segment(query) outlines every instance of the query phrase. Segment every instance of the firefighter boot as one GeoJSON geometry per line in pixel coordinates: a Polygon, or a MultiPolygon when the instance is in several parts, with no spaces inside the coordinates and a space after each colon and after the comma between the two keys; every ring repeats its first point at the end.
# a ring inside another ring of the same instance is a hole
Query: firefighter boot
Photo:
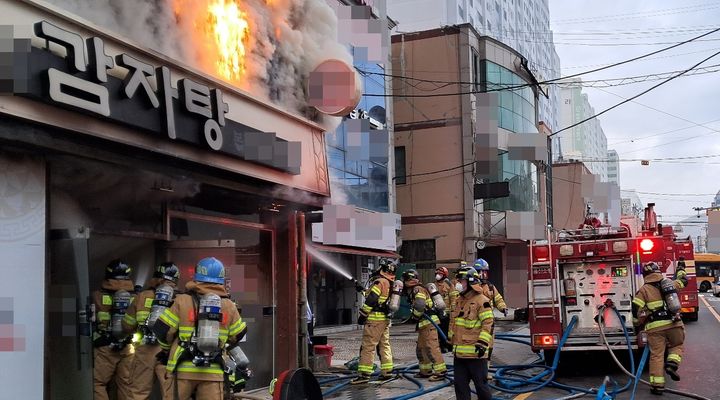
{"type": "Polygon", "coordinates": [[[446,373],[444,372],[440,373],[434,373],[428,380],[432,382],[441,381],[445,380],[446,377],[446,373]]]}
{"type": "Polygon", "coordinates": [[[679,367],[677,363],[671,361],[667,361],[665,364],[665,370],[672,380],[676,381],[680,381],[680,377],[677,371],[679,367]]]}
{"type": "Polygon", "coordinates": [[[397,375],[392,373],[393,372],[383,372],[378,376],[377,380],[381,382],[383,382],[391,380],[397,378],[397,375]]]}
{"type": "Polygon", "coordinates": [[[655,387],[651,387],[651,391],[650,389],[651,394],[656,395],[663,395],[664,393],[664,388],[655,387]]]}
{"type": "Polygon", "coordinates": [[[352,385],[363,384],[368,383],[370,379],[370,375],[364,374],[359,374],[357,377],[350,381],[350,382],[352,385]]]}

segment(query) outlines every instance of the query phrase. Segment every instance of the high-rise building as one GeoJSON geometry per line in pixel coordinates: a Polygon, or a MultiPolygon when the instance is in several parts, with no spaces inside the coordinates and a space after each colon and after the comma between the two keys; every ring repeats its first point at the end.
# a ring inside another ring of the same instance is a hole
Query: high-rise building
{"type": "Polygon", "coordinates": [[[612,150],[608,150],[607,155],[608,160],[607,165],[607,170],[608,182],[612,182],[617,184],[618,186],[620,185],[619,174],[619,159],[618,154],[615,150],[611,149],[612,150]]]}
{"type": "MultiPolygon", "coordinates": [[[[603,182],[608,182],[608,158],[607,139],[600,122],[596,117],[588,121],[558,134],[553,147],[553,159],[557,161],[584,160],[589,170],[603,182]]],[[[595,115],[595,111],[589,100],[588,95],[582,92],[581,86],[561,88],[560,122],[562,126],[570,126],[595,115]]]]}
{"type": "MultiPolygon", "coordinates": [[[[555,48],[549,20],[549,0],[388,0],[388,14],[398,21],[397,33],[403,33],[427,30],[444,26],[468,23],[479,33],[493,38],[509,46],[527,59],[529,68],[538,81],[542,81],[560,77],[560,60],[555,48]]],[[[539,120],[544,122],[552,131],[559,130],[562,126],[559,118],[560,92],[555,84],[547,88],[547,96],[540,95],[538,103],[539,120]]]]}

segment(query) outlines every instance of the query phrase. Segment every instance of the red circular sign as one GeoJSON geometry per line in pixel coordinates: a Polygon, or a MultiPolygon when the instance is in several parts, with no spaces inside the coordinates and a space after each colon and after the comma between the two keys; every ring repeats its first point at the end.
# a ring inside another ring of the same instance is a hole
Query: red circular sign
{"type": "Polygon", "coordinates": [[[335,116],[342,116],[346,115],[356,108],[360,101],[361,95],[361,86],[356,73],[354,69],[345,62],[335,59],[331,59],[323,62],[314,69],[310,74],[308,78],[308,103],[323,113],[335,116]]]}

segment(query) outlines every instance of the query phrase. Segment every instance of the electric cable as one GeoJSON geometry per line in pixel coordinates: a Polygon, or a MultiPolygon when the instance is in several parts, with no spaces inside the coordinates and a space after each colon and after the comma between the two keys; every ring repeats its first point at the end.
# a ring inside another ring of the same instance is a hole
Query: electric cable
{"type": "MultiPolygon", "coordinates": [[[[479,93],[485,93],[489,92],[521,88],[531,86],[543,85],[580,76],[589,74],[629,63],[635,61],[663,52],[667,51],[691,42],[697,41],[704,37],[720,31],[720,28],[716,28],[707,32],[684,41],[678,42],[658,50],[605,66],[596,68],[586,71],[577,73],[562,77],[546,80],[541,82],[533,83],[523,84],[501,89],[494,89],[482,91],[471,91],[458,93],[440,94],[416,95],[375,94],[364,94],[364,96],[373,97],[433,97],[479,93]]],[[[418,81],[431,81],[408,77],[393,74],[379,73],[372,72],[374,74],[391,77],[391,78],[410,79],[418,81]]],[[[463,82],[454,82],[458,84],[463,84],[463,82]]],[[[451,82],[442,82],[446,84],[451,82]]],[[[371,73],[367,71],[364,72],[371,73]]]]}
{"type": "Polygon", "coordinates": [[[575,127],[602,115],[645,94],[659,87],[668,83],[689,71],[691,71],[704,63],[720,54],[720,51],[714,53],[710,56],[693,65],[693,66],[656,84],[645,90],[618,103],[576,123],[570,125],[548,135],[548,137],[552,137],[560,133],[575,127]]]}

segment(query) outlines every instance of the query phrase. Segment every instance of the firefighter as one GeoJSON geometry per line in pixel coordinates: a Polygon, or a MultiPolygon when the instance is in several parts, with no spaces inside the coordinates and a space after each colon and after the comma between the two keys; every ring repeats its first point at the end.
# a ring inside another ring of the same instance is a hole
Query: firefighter
{"type": "Polygon", "coordinates": [[[445,267],[441,266],[436,268],[435,275],[436,285],[439,291],[443,297],[443,299],[448,308],[448,313],[452,311],[454,303],[458,296],[451,296],[452,292],[455,291],[454,285],[449,278],[449,270],[445,267]]]}
{"type": "Polygon", "coordinates": [[[428,315],[435,324],[440,323],[429,292],[421,283],[417,271],[413,269],[408,269],[403,273],[402,278],[405,292],[412,309],[411,320],[417,323],[418,334],[416,352],[419,363],[419,373],[414,377],[419,378],[427,378],[431,381],[444,381],[447,370],[440,348],[438,333],[433,325],[424,315],[428,315]]]}
{"type": "Polygon", "coordinates": [[[377,346],[380,354],[381,368],[380,381],[393,379],[395,375],[392,374],[393,366],[392,354],[389,341],[390,319],[388,315],[388,303],[390,299],[391,289],[395,278],[396,266],[390,259],[381,258],[379,262],[379,270],[376,278],[365,293],[365,302],[359,311],[358,324],[364,325],[358,369],[359,375],[350,382],[354,384],[368,383],[374,367],[374,355],[377,346]]]}
{"type": "Polygon", "coordinates": [[[488,384],[488,356],[493,344],[492,335],[494,321],[491,300],[484,295],[479,277],[475,269],[466,267],[458,270],[456,276],[459,286],[460,296],[451,317],[449,337],[453,345],[454,363],[454,387],[457,400],[471,400],[470,382],[472,379],[479,400],[491,400],[492,396],[488,384]]]}
{"type": "Polygon", "coordinates": [[[204,400],[222,400],[224,393],[224,370],[222,354],[224,349],[231,355],[247,332],[246,324],[242,319],[236,306],[230,298],[224,286],[225,270],[222,262],[212,256],[201,260],[196,265],[194,279],[186,284],[186,293],[178,295],[170,308],[166,308],[152,328],[153,332],[164,351],[169,348],[169,358],[167,364],[167,374],[174,374],[174,387],[172,391],[177,400],[188,400],[192,397],[204,400]]]}
{"type": "Polygon", "coordinates": [[[687,282],[687,275],[685,262],[685,258],[681,255],[678,260],[676,268],[673,279],[683,284],[682,288],[686,285],[682,281],[687,282]]]}
{"type": "Polygon", "coordinates": [[[95,400],[108,400],[109,396],[107,388],[109,383],[114,379],[117,387],[117,400],[128,400],[132,398],[131,387],[131,373],[133,358],[132,336],[125,333],[122,326],[122,321],[127,310],[133,300],[134,286],[130,278],[131,268],[124,262],[120,260],[112,260],[105,269],[105,278],[102,282],[101,289],[93,293],[93,301],[95,309],[95,318],[93,335],[94,357],[93,375],[95,400]]]}
{"type": "MultiPolygon", "coordinates": [[[[647,332],[647,339],[650,350],[649,368],[651,388],[651,393],[657,395],[663,395],[665,384],[665,371],[674,381],[679,381],[680,377],[677,371],[682,359],[683,344],[685,335],[683,322],[672,309],[680,307],[676,292],[669,291],[662,295],[666,288],[662,286],[663,276],[658,265],[652,261],[643,266],[644,284],[636,294],[632,302],[633,323],[637,329],[641,329],[647,332]]],[[[679,280],[671,282],[671,288],[677,290],[685,286],[688,282],[684,277],[679,280]]]]}
{"type": "Polygon", "coordinates": [[[164,355],[160,355],[161,349],[156,338],[150,329],[164,309],[171,306],[180,273],[179,269],[173,262],[165,262],[156,267],[154,274],[149,284],[149,288],[139,293],[136,300],[129,307],[123,321],[123,327],[127,333],[135,333],[136,341],[132,375],[133,385],[131,389],[134,400],[146,400],[150,398],[155,376],[157,379],[163,392],[163,399],[168,400],[172,399],[171,382],[166,380],[164,355]]]}
{"type": "MultiPolygon", "coordinates": [[[[436,268],[435,278],[437,287],[442,296],[446,306],[446,308],[440,317],[440,326],[446,338],[447,337],[449,326],[450,315],[454,307],[454,304],[458,297],[458,293],[453,282],[449,278],[449,270],[445,267],[441,266],[436,268]]],[[[441,338],[441,349],[448,352],[452,350],[450,343],[441,338]]]]}
{"type": "Polygon", "coordinates": [[[479,258],[474,262],[474,268],[478,273],[481,283],[482,281],[483,294],[490,299],[493,307],[501,312],[507,317],[507,306],[502,296],[492,283],[489,282],[489,265],[486,260],[479,258]]]}

